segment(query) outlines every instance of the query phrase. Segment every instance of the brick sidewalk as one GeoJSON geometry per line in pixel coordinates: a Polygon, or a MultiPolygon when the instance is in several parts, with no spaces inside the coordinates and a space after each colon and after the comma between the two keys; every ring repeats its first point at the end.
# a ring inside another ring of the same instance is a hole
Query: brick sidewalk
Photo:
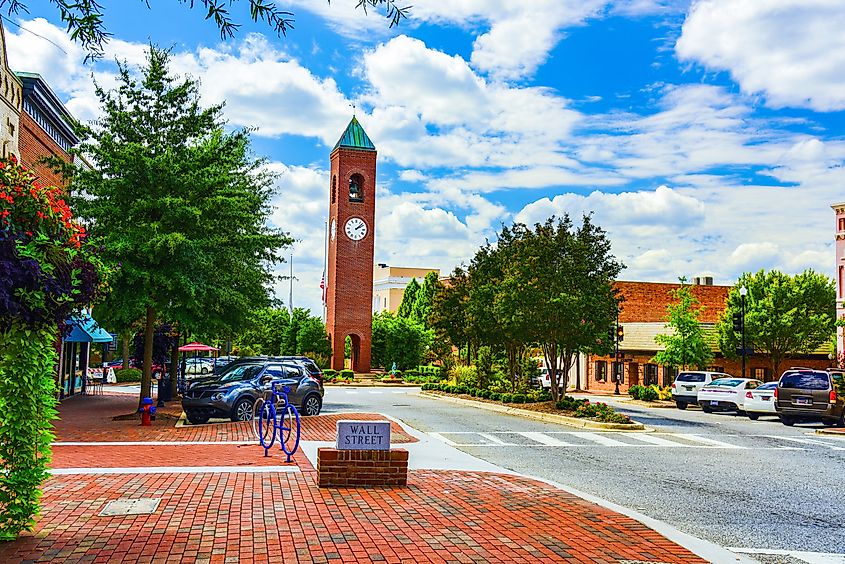
{"type": "MultiPolygon", "coordinates": [[[[35,532],[0,546],[0,562],[398,562],[574,562],[617,563],[625,561],[656,563],[692,563],[705,562],[640,523],[535,480],[506,475],[450,471],[412,471],[406,488],[325,489],[316,486],[316,472],[300,452],[295,459],[298,472],[193,471],[188,473],[129,471],[117,474],[77,474],[53,476],[45,485],[42,512],[35,532]],[[156,511],[148,515],[99,517],[109,500],[155,498],[162,500],[156,511]]],[[[57,446],[54,468],[147,466],[151,456],[158,466],[253,465],[281,464],[279,456],[263,459],[260,447],[219,444],[193,444],[181,437],[187,428],[175,428],[170,424],[151,428],[132,427],[145,441],[180,440],[184,445],[102,446],[57,446]]],[[[111,429],[111,440],[126,440],[127,424],[110,420],[127,405],[104,396],[97,410],[84,410],[82,403],[63,403],[59,439],[87,437],[90,442],[111,429]],[[94,433],[88,432],[93,419],[108,426],[94,433]]],[[[235,428],[239,431],[203,430],[199,436],[217,437],[217,441],[243,433],[239,423],[193,427],[192,432],[210,427],[235,428]]],[[[314,435],[324,435],[330,424],[315,424],[314,435]]]]}

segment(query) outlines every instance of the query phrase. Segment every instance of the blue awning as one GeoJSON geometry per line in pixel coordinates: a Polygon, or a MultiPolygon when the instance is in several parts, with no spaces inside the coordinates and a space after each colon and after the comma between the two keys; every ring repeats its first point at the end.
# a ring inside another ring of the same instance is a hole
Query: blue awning
{"type": "Polygon", "coordinates": [[[68,319],[67,323],[72,330],[64,340],[66,342],[88,342],[99,343],[112,342],[113,336],[106,331],[90,316],[86,314],[79,314],[68,319]]]}

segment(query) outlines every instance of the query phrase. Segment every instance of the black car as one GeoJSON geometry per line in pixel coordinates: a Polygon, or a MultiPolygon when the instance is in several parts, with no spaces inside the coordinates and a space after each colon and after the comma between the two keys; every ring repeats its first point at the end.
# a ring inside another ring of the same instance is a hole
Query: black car
{"type": "Polygon", "coordinates": [[[189,422],[193,424],[206,423],[211,417],[225,417],[235,421],[248,421],[252,419],[254,402],[260,397],[264,396],[268,383],[273,380],[280,380],[285,385],[290,386],[289,401],[298,408],[301,414],[309,416],[319,414],[322,404],[324,389],[321,381],[311,376],[305,365],[301,361],[276,358],[243,358],[231,363],[219,374],[191,382],[183,394],[182,405],[189,422]]]}

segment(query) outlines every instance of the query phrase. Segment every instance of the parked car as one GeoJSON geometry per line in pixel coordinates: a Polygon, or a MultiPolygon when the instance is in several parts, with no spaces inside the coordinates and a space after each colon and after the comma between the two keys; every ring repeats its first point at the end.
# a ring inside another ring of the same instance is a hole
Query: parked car
{"type": "Polygon", "coordinates": [[[761,385],[754,389],[750,389],[745,392],[744,409],[750,420],[756,420],[762,415],[777,415],[775,405],[774,396],[774,392],[777,387],[778,382],[769,382],[761,385]]]}
{"type": "MultiPolygon", "coordinates": [[[[120,358],[105,362],[101,366],[103,367],[110,367],[116,369],[122,368],[123,364],[123,358],[120,358]]],[[[129,368],[138,368],[135,358],[130,357],[129,362],[129,368]]]]}
{"type": "Polygon", "coordinates": [[[215,359],[214,366],[214,373],[217,374],[221,373],[226,366],[231,363],[239,359],[239,357],[235,356],[220,356],[215,359]]]}
{"type": "Polygon", "coordinates": [[[725,373],[706,371],[684,371],[679,373],[672,385],[672,397],[678,408],[682,410],[686,409],[689,404],[697,405],[698,401],[697,396],[700,389],[715,379],[733,377],[725,373]]]}
{"type": "Polygon", "coordinates": [[[196,424],[206,423],[211,417],[226,417],[234,421],[247,421],[252,419],[254,401],[265,394],[266,386],[273,380],[280,380],[286,385],[290,386],[289,401],[297,407],[302,415],[310,416],[320,414],[324,392],[323,384],[311,376],[303,364],[292,360],[262,359],[242,359],[228,365],[224,371],[218,375],[188,383],[182,399],[182,406],[189,422],[196,424]]]}
{"type": "Polygon", "coordinates": [[[845,377],[845,372],[836,369],[820,370],[797,368],[785,371],[779,380],[774,396],[776,411],[784,425],[791,426],[798,422],[820,421],[826,425],[845,426],[845,398],[841,392],[841,387],[845,377]]]}
{"type": "Polygon", "coordinates": [[[202,375],[211,374],[214,370],[214,363],[215,359],[207,357],[192,357],[186,359],[185,370],[186,375],[202,375]]]}
{"type": "Polygon", "coordinates": [[[746,391],[755,389],[764,382],[754,379],[729,377],[716,379],[701,388],[697,395],[698,403],[706,414],[715,411],[735,411],[740,414],[744,414],[744,405],[746,397],[746,391]]]}

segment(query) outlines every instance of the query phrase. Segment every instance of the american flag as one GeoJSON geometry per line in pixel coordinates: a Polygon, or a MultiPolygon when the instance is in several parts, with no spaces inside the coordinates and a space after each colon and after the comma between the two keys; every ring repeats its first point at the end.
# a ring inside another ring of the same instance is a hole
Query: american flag
{"type": "Polygon", "coordinates": [[[320,284],[320,286],[322,293],[322,302],[325,306],[326,302],[326,291],[325,274],[325,270],[324,270],[320,284]]]}

